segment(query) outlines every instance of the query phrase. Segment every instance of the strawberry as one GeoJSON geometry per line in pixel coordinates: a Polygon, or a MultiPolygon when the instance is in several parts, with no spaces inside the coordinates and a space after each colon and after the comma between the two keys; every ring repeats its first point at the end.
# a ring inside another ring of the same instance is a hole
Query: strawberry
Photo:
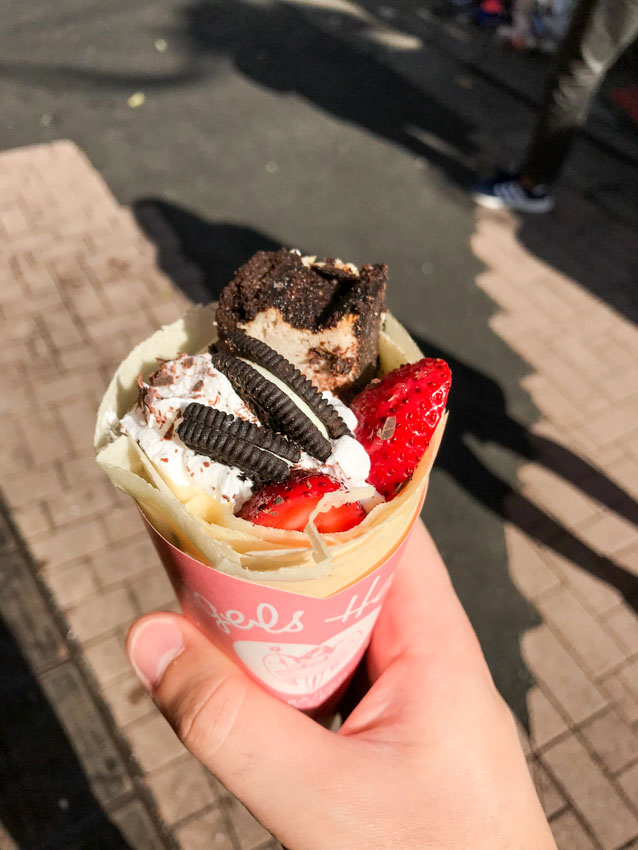
{"type": "Polygon", "coordinates": [[[426,449],[444,410],[451,382],[451,374],[447,363],[441,359],[424,358],[418,362],[402,366],[383,377],[372,382],[355,397],[350,407],[359,419],[354,437],[366,448],[371,460],[371,470],[368,480],[386,499],[391,499],[410,478],[426,449]]]}
{"type": "MultiPolygon", "coordinates": [[[[299,470],[293,472],[288,479],[280,483],[271,483],[258,490],[242,507],[237,516],[259,525],[289,530],[304,530],[310,515],[320,500],[326,493],[344,489],[341,484],[327,475],[299,470]]],[[[337,532],[349,530],[363,520],[366,514],[359,502],[351,502],[330,509],[317,515],[315,525],[319,532],[337,532]]]]}

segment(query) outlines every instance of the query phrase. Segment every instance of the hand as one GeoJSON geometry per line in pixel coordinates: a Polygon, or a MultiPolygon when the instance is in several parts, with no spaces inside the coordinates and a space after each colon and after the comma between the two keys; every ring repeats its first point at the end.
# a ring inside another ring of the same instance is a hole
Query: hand
{"type": "Polygon", "coordinates": [[[131,628],[127,646],[131,661],[156,702],[188,749],[222,781],[282,843],[292,850],[408,848],[456,850],[555,850],[555,845],[530,778],[512,716],[494,686],[475,635],[454,592],[441,558],[423,525],[418,523],[409,541],[376,626],[366,660],[372,686],[336,735],[263,691],[183,617],[162,612],[144,617],[131,628]]]}

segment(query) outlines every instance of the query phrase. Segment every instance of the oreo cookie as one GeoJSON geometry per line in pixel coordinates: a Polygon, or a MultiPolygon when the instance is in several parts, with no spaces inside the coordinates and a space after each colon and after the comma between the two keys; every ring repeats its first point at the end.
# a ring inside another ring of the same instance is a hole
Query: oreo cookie
{"type": "Polygon", "coordinates": [[[258,448],[272,453],[294,463],[300,460],[301,451],[298,445],[285,437],[259,425],[245,421],[237,417],[212,407],[195,402],[191,402],[183,412],[183,418],[197,423],[213,431],[219,431],[253,444],[258,448]]]}
{"type": "Polygon", "coordinates": [[[230,354],[220,351],[211,351],[212,364],[228,378],[238,394],[255,412],[263,424],[275,431],[280,431],[296,442],[307,452],[321,461],[327,460],[332,450],[331,445],[312,422],[286,394],[247,363],[230,354]]]}
{"type": "Polygon", "coordinates": [[[259,448],[253,443],[227,432],[212,429],[193,419],[183,419],[177,430],[179,437],[186,446],[199,454],[203,454],[227,466],[236,467],[258,483],[279,482],[286,480],[289,475],[289,467],[285,460],[259,448]]]}
{"type": "Polygon", "coordinates": [[[321,394],[308,378],[283,356],[264,342],[239,331],[231,331],[217,344],[217,348],[256,363],[266,369],[293,390],[311,409],[333,439],[346,435],[352,436],[350,430],[337,411],[321,394]]]}

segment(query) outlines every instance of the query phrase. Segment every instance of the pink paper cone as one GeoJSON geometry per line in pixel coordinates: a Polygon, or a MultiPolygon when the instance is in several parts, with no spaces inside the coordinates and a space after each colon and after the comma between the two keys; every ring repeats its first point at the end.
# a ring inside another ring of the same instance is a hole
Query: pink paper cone
{"type": "Polygon", "coordinates": [[[159,555],[168,573],[185,616],[190,620],[267,691],[284,701],[313,715],[317,715],[336,694],[344,689],[368,646],[372,631],[412,526],[388,559],[367,575],[333,596],[316,598],[234,577],[205,565],[173,546],[147,521],[147,527],[159,555]]]}

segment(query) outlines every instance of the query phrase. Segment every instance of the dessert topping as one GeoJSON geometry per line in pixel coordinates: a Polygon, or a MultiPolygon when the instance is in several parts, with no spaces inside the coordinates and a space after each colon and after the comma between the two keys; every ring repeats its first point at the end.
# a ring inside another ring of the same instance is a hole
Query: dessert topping
{"type": "Polygon", "coordinates": [[[239,331],[231,331],[217,344],[219,348],[239,357],[245,358],[263,367],[284,383],[309,406],[315,415],[325,427],[330,437],[334,439],[346,435],[352,436],[348,427],[335,408],[299,370],[284,357],[264,342],[239,331]]]}
{"type": "Polygon", "coordinates": [[[325,439],[315,424],[305,415],[288,395],[268,380],[249,364],[225,352],[215,352],[210,354],[213,365],[227,377],[237,393],[255,412],[264,425],[284,433],[311,455],[325,462],[331,454],[332,447],[329,441],[325,439]]]}
{"type": "MultiPolygon", "coordinates": [[[[294,471],[284,483],[268,484],[253,495],[244,505],[238,515],[242,518],[256,524],[276,528],[301,531],[305,528],[314,509],[326,493],[345,489],[335,480],[324,474],[294,471]]],[[[331,508],[317,515],[314,520],[317,531],[325,533],[346,531],[357,525],[365,518],[366,514],[360,503],[355,501],[331,508]]]]}
{"type": "Polygon", "coordinates": [[[269,452],[258,448],[254,443],[223,430],[212,429],[192,419],[184,419],[178,427],[178,435],[186,446],[199,454],[205,455],[226,465],[235,467],[250,476],[253,480],[264,481],[282,481],[289,476],[289,467],[286,461],[269,452]]]}
{"type": "MultiPolygon", "coordinates": [[[[191,402],[182,413],[184,418],[178,429],[178,434],[183,442],[187,442],[182,435],[182,431],[185,427],[187,422],[192,422],[211,431],[226,433],[255,445],[259,448],[277,455],[293,463],[300,461],[301,453],[299,446],[286,438],[264,427],[241,419],[209,406],[191,402]]],[[[204,437],[196,437],[197,429],[193,427],[189,429],[190,448],[197,450],[197,442],[202,441],[202,445],[205,449],[204,437]]]]}
{"type": "Polygon", "coordinates": [[[424,358],[416,363],[404,365],[379,380],[375,380],[356,396],[350,407],[359,419],[354,434],[370,456],[371,468],[368,480],[385,498],[391,499],[410,478],[426,449],[444,410],[451,382],[451,374],[447,363],[441,359],[424,358]]]}

